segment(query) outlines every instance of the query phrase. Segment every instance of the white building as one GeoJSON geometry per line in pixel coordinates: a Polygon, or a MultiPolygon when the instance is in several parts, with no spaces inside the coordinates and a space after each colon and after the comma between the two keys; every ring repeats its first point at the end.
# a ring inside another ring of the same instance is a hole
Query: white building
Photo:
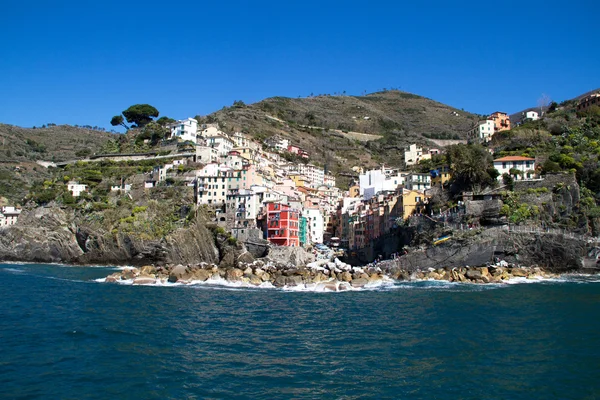
{"type": "Polygon", "coordinates": [[[526,180],[535,179],[536,175],[535,171],[536,167],[534,158],[531,158],[519,156],[508,156],[496,159],[493,162],[494,167],[499,173],[498,180],[502,181],[502,175],[505,174],[512,175],[515,180],[526,180]],[[511,170],[521,172],[511,174],[511,170]]]}
{"type": "Polygon", "coordinates": [[[305,208],[302,213],[302,216],[306,217],[307,221],[307,230],[310,235],[310,239],[312,243],[323,243],[324,225],[324,220],[322,212],[319,208],[305,208]]]}
{"type": "Polygon", "coordinates": [[[111,191],[122,191],[126,193],[131,191],[131,185],[129,184],[118,184],[120,185],[115,185],[111,186],[111,191]]]}
{"type": "Polygon", "coordinates": [[[478,122],[476,126],[471,129],[467,134],[469,141],[476,142],[489,142],[491,139],[495,131],[495,124],[493,120],[486,120],[478,122]]]}
{"type": "Polygon", "coordinates": [[[382,167],[381,169],[371,170],[359,175],[359,195],[364,197],[367,200],[377,194],[384,191],[395,191],[399,185],[403,185],[405,181],[404,175],[400,172],[382,167]]]}
{"type": "Polygon", "coordinates": [[[530,120],[535,121],[539,119],[539,115],[537,111],[535,111],[531,110],[524,113],[524,117],[523,120],[530,120]]]}
{"type": "Polygon", "coordinates": [[[235,147],[246,147],[256,151],[260,150],[260,145],[254,141],[253,141],[251,137],[241,132],[235,132],[233,135],[232,140],[234,141],[235,147]]]}
{"type": "Polygon", "coordinates": [[[189,141],[196,142],[198,127],[198,123],[196,119],[192,118],[186,118],[188,119],[178,121],[175,123],[167,125],[170,130],[170,139],[177,139],[181,141],[189,141]]]}
{"type": "Polygon", "coordinates": [[[205,137],[207,145],[216,149],[219,157],[225,157],[229,152],[233,150],[234,146],[234,142],[228,137],[224,133],[220,133],[215,135],[205,137]]]}
{"type": "Polygon", "coordinates": [[[197,204],[220,205],[226,203],[226,197],[229,186],[228,173],[232,171],[230,168],[215,163],[204,165],[204,168],[196,173],[197,189],[197,204]]]}
{"type": "Polygon", "coordinates": [[[424,191],[431,188],[431,175],[428,173],[408,173],[405,178],[405,188],[408,190],[420,191],[424,191]]]}
{"type": "Polygon", "coordinates": [[[336,183],[336,179],[335,176],[328,174],[324,174],[324,180],[323,184],[330,187],[335,187],[336,183]]]}
{"type": "Polygon", "coordinates": [[[406,166],[414,165],[418,164],[421,160],[431,159],[431,154],[428,152],[423,152],[423,149],[415,144],[410,144],[409,149],[404,152],[405,162],[406,166]]]}
{"type": "Polygon", "coordinates": [[[213,163],[217,162],[219,158],[218,151],[214,147],[203,145],[196,145],[196,162],[208,164],[209,163],[213,163]]]}
{"type": "MultiPolygon", "coordinates": [[[[324,169],[318,167],[312,164],[307,164],[297,163],[299,164],[290,163],[285,167],[289,174],[296,174],[305,176],[308,180],[310,182],[309,186],[312,188],[316,188],[321,185],[325,184],[325,174],[324,169]]],[[[329,177],[328,179],[330,182],[331,180],[329,177]]],[[[333,182],[335,185],[335,178],[333,182]]]]}
{"type": "Polygon", "coordinates": [[[70,191],[73,197],[79,197],[83,192],[87,192],[87,185],[81,184],[79,182],[75,181],[69,181],[67,184],[67,190],[70,191]]]}
{"type": "Polygon", "coordinates": [[[5,206],[0,209],[0,227],[9,226],[16,224],[21,213],[21,210],[11,206],[5,206]]]}

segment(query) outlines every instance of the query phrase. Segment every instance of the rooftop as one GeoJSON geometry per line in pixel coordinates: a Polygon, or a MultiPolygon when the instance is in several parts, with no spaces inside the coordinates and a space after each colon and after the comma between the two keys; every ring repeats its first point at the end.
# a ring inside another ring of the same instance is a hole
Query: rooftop
{"type": "Polygon", "coordinates": [[[502,162],[511,161],[535,161],[535,159],[533,158],[518,156],[507,156],[505,157],[499,158],[494,160],[494,162],[498,161],[502,162]]]}

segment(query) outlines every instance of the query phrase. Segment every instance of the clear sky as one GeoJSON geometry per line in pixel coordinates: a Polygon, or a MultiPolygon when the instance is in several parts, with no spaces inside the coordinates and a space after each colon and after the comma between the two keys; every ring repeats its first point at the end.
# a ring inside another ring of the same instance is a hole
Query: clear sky
{"type": "Polygon", "coordinates": [[[164,115],[177,119],[211,113],[239,99],[249,104],[271,96],[303,96],[346,91],[349,95],[395,87],[482,115],[496,110],[514,112],[535,105],[543,92],[558,102],[600,87],[600,39],[598,34],[599,0],[493,2],[489,1],[285,1],[115,1],[11,0],[2,2],[0,30],[0,122],[29,127],[51,122],[110,127],[109,120],[132,104],[151,103],[164,115]]]}

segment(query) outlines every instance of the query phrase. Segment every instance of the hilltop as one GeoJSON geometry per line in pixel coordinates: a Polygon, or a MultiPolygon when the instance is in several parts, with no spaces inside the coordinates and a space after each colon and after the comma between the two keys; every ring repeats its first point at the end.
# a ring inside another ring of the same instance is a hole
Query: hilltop
{"type": "Polygon", "coordinates": [[[373,167],[384,162],[389,165],[401,165],[403,156],[401,150],[411,143],[415,143],[436,146],[432,139],[466,139],[466,133],[477,120],[478,116],[417,95],[396,90],[391,90],[360,96],[335,96],[323,95],[300,98],[273,97],[248,105],[238,101],[231,107],[227,107],[200,119],[205,122],[218,122],[225,131],[240,130],[260,140],[275,135],[289,139],[311,153],[311,159],[318,164],[325,165],[334,172],[344,172],[354,165],[373,167]]]}
{"type": "Polygon", "coordinates": [[[4,197],[13,202],[19,202],[27,193],[34,180],[45,180],[49,175],[48,171],[35,162],[39,160],[52,161],[57,162],[82,158],[95,152],[117,135],[98,130],[75,127],[67,125],[53,126],[42,128],[23,128],[4,124],[0,124],[0,197],[4,197]]]}

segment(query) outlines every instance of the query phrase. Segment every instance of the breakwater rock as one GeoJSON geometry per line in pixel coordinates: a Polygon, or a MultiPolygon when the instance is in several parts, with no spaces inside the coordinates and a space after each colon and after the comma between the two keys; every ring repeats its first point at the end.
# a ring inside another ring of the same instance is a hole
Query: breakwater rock
{"type": "Polygon", "coordinates": [[[332,261],[323,260],[299,267],[291,266],[278,266],[258,260],[239,268],[223,268],[217,265],[205,263],[189,265],[144,266],[140,268],[126,268],[107,277],[104,282],[123,283],[130,283],[138,285],[146,285],[171,283],[192,284],[205,282],[212,283],[236,283],[247,286],[276,287],[295,287],[337,291],[356,289],[378,285],[385,281],[394,281],[442,280],[450,282],[483,284],[492,283],[503,283],[515,278],[538,279],[550,279],[558,276],[539,267],[519,267],[500,260],[499,264],[482,267],[448,267],[435,269],[431,268],[424,270],[403,270],[396,261],[384,262],[377,266],[353,267],[336,259],[332,261]]]}

